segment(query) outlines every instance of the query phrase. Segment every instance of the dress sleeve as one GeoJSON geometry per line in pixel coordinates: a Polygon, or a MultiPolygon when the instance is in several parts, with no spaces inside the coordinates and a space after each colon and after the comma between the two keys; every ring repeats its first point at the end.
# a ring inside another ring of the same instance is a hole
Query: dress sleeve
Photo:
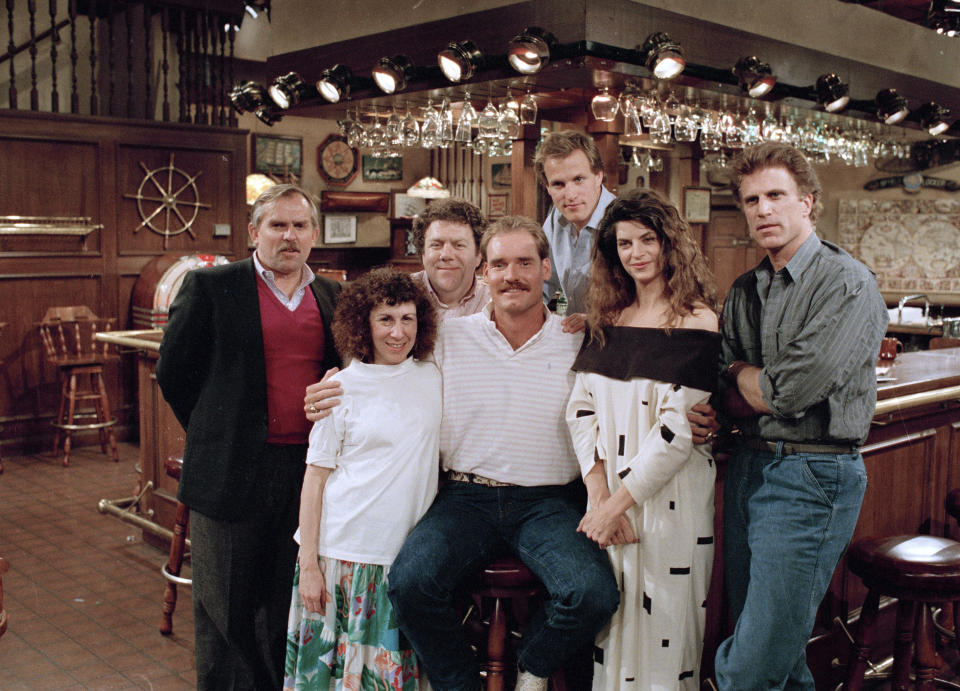
{"type": "Polygon", "coordinates": [[[329,416],[314,423],[309,436],[309,444],[306,459],[306,464],[326,468],[336,468],[338,460],[342,453],[344,444],[347,409],[349,408],[349,403],[345,400],[341,405],[337,406],[329,416]]]}
{"type": "Polygon", "coordinates": [[[584,373],[577,373],[565,415],[570,431],[574,449],[577,457],[581,472],[581,476],[585,476],[595,464],[597,458],[605,459],[605,454],[601,454],[598,447],[599,441],[599,426],[593,394],[589,388],[587,378],[584,373]]]}
{"type": "Polygon", "coordinates": [[[657,387],[658,397],[657,420],[641,442],[637,453],[619,474],[622,482],[636,503],[640,505],[665,486],[691,457],[693,449],[692,434],[686,413],[695,405],[707,401],[710,396],[709,392],[677,384],[659,383],[657,387]]]}

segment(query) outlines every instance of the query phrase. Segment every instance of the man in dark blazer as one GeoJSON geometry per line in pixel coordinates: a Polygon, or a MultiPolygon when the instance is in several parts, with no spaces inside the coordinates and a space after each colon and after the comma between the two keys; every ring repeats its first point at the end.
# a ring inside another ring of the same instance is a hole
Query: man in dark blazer
{"type": "Polygon", "coordinates": [[[309,428],[302,406],[305,387],[339,364],[329,327],[340,285],[314,275],[305,262],[319,234],[318,209],[309,194],[293,185],[278,185],[265,192],[254,204],[248,231],[256,249],[254,256],[231,264],[188,273],[172,305],[157,368],[157,379],[164,396],[187,433],[178,498],[190,507],[197,678],[199,689],[279,689],[282,684],[287,618],[297,546],[292,537],[298,525],[298,508],[309,428]]]}

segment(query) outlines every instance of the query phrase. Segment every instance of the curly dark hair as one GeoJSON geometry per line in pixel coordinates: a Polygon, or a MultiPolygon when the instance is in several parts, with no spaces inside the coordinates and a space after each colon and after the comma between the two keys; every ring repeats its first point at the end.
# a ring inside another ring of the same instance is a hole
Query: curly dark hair
{"type": "Polygon", "coordinates": [[[425,210],[414,218],[412,226],[412,238],[418,254],[422,255],[424,251],[425,239],[425,234],[430,224],[436,221],[447,221],[453,223],[460,223],[470,226],[475,244],[475,249],[479,248],[481,238],[487,221],[478,207],[468,201],[458,198],[446,198],[432,201],[425,210]]]}
{"type": "Polygon", "coordinates": [[[417,315],[417,336],[411,355],[416,359],[423,359],[432,352],[436,340],[438,321],[437,313],[424,287],[404,272],[388,267],[382,267],[371,270],[345,287],[339,297],[332,324],[334,343],[344,361],[353,358],[369,363],[373,361],[373,348],[370,324],[370,315],[374,308],[383,304],[391,306],[408,302],[415,303],[417,315]]]}
{"type": "Polygon", "coordinates": [[[644,188],[631,191],[609,204],[599,225],[592,255],[590,281],[588,291],[588,321],[592,336],[603,342],[601,328],[615,324],[621,312],[636,299],[636,283],[623,267],[617,248],[616,224],[622,221],[634,221],[654,231],[661,245],[661,264],[665,282],[665,293],[670,305],[668,322],[691,314],[697,303],[703,303],[716,312],[716,288],[712,274],[688,225],[681,217],[673,203],[656,191],[644,188]]]}

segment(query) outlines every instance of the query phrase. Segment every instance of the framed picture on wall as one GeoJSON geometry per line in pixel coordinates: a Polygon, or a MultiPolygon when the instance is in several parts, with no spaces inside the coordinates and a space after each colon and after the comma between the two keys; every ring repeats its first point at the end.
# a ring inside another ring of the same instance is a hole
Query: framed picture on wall
{"type": "Polygon", "coordinates": [[[702,187],[684,187],[683,206],[684,219],[689,223],[710,223],[711,196],[711,189],[702,187]]]}
{"type": "Polygon", "coordinates": [[[302,139],[298,137],[270,135],[254,135],[254,170],[258,172],[267,173],[277,176],[295,175],[300,176],[302,167],[302,139]]]}
{"type": "Polygon", "coordinates": [[[426,207],[426,199],[406,194],[406,190],[393,192],[393,209],[392,216],[395,218],[411,218],[422,212],[426,207]]]}
{"type": "Polygon", "coordinates": [[[363,181],[387,182],[394,182],[402,180],[402,157],[380,158],[368,155],[362,155],[362,177],[363,181]]]}
{"type": "Polygon", "coordinates": [[[323,240],[325,244],[352,243],[357,242],[357,216],[325,214],[324,219],[324,229],[323,240]]]}
{"type": "Polygon", "coordinates": [[[488,196],[488,210],[487,214],[489,218],[494,218],[506,215],[508,212],[509,193],[490,193],[488,196]]]}

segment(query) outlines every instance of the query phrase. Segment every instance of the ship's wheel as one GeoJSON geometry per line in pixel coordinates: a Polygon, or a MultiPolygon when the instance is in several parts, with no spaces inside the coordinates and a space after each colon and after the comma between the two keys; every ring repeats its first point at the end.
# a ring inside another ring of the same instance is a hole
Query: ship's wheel
{"type": "Polygon", "coordinates": [[[203,171],[191,176],[174,165],[174,154],[171,153],[169,165],[151,170],[143,162],[139,163],[145,174],[135,195],[125,194],[124,198],[136,199],[141,222],[134,230],[135,233],[144,227],[164,237],[164,249],[166,249],[167,238],[187,232],[195,239],[196,235],[192,229],[200,208],[210,209],[210,205],[200,202],[196,181],[203,171]]]}

